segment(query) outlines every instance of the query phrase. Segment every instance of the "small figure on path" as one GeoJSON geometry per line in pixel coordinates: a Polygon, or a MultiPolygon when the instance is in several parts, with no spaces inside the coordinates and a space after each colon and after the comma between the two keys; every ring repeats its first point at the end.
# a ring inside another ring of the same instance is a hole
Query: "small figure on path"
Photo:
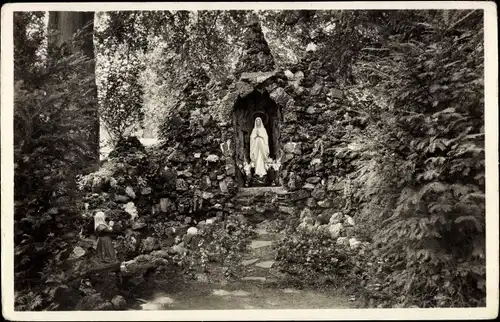
{"type": "Polygon", "coordinates": [[[98,260],[103,264],[110,264],[119,262],[116,252],[113,245],[112,236],[116,236],[117,233],[112,228],[114,224],[111,220],[108,225],[105,221],[106,217],[104,212],[97,212],[94,218],[94,225],[95,233],[98,238],[96,251],[98,260]]]}

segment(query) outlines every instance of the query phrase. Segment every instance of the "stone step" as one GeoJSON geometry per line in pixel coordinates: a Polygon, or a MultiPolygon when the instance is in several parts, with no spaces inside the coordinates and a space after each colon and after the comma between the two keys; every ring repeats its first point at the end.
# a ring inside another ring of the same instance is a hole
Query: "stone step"
{"type": "Polygon", "coordinates": [[[275,261],[273,260],[266,260],[268,261],[264,261],[256,263],[255,266],[262,268],[268,269],[272,267],[274,265],[275,261]]]}
{"type": "Polygon", "coordinates": [[[257,249],[259,248],[271,246],[274,242],[274,241],[256,240],[252,240],[250,246],[251,249],[257,249]]]}
{"type": "Polygon", "coordinates": [[[256,196],[262,196],[268,194],[269,194],[285,195],[289,193],[282,187],[277,186],[279,187],[256,187],[240,188],[237,194],[237,198],[242,197],[251,196],[255,197],[256,196]]]}
{"type": "Polygon", "coordinates": [[[243,266],[248,266],[252,265],[256,263],[261,259],[257,258],[252,258],[254,259],[243,260],[242,263],[243,266]]]}
{"type": "Polygon", "coordinates": [[[256,228],[255,231],[257,234],[257,235],[261,236],[263,235],[267,235],[270,233],[264,228],[256,228]]]}
{"type": "Polygon", "coordinates": [[[241,280],[246,281],[251,281],[264,282],[266,281],[266,277],[258,276],[245,276],[247,277],[242,277],[241,280]]]}

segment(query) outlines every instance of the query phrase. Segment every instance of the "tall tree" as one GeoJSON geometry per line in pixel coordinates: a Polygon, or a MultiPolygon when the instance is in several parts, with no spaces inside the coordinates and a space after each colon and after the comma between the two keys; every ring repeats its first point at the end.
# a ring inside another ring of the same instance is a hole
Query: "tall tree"
{"type": "MultiPolygon", "coordinates": [[[[74,53],[79,52],[90,58],[87,64],[86,73],[95,77],[95,61],[93,37],[94,29],[94,12],[54,12],[49,12],[49,29],[57,32],[49,39],[49,45],[58,47],[62,50],[74,53]],[[74,38],[78,38],[76,42],[73,42],[74,38]],[[71,43],[74,45],[69,45],[71,43]]],[[[88,111],[95,121],[89,127],[92,152],[90,161],[95,169],[99,167],[99,121],[97,105],[88,108],[88,111]]],[[[95,102],[97,102],[97,87],[94,81],[86,94],[95,98],[95,102]]]]}

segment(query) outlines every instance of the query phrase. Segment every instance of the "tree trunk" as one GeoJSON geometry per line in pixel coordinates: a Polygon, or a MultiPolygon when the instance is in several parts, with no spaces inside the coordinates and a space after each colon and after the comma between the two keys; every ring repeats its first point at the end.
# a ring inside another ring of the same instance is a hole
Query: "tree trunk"
{"type": "MultiPolygon", "coordinates": [[[[57,32],[58,34],[50,40],[50,44],[54,46],[68,48],[72,53],[80,52],[92,59],[88,66],[87,72],[95,78],[95,60],[93,38],[95,12],[60,12],[49,12],[49,21],[48,25],[49,29],[57,32]],[[71,42],[75,33],[85,28],[80,46],[70,46],[71,42]]],[[[88,94],[94,96],[94,104],[96,104],[92,110],[92,115],[94,122],[90,126],[90,144],[92,148],[89,171],[94,171],[98,169],[99,165],[100,136],[99,133],[99,118],[97,106],[97,89],[95,81],[88,94]]]]}

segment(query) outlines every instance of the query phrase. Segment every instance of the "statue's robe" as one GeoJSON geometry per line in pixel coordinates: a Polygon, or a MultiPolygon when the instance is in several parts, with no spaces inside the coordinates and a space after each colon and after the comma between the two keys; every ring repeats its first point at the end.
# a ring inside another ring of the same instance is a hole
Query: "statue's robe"
{"type": "Polygon", "coordinates": [[[252,162],[257,176],[265,176],[267,173],[266,168],[266,164],[269,156],[269,152],[268,137],[266,129],[261,125],[259,126],[255,125],[250,138],[250,157],[252,162]]]}

